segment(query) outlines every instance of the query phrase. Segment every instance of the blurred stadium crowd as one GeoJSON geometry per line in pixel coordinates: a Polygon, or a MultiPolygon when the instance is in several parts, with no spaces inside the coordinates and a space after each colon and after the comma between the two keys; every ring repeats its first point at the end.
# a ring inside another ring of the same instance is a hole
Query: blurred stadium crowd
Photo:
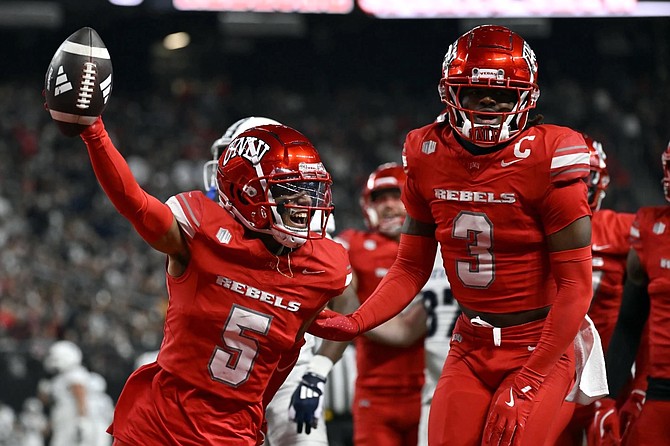
{"type": "MultiPolygon", "coordinates": [[[[46,374],[41,364],[49,346],[57,339],[70,339],[82,348],[86,367],[106,377],[109,394],[115,399],[139,355],[160,346],[165,302],[164,258],[148,248],[111,205],[95,181],[82,141],[61,136],[42,107],[40,78],[28,76],[25,80],[12,79],[0,84],[0,272],[0,401],[18,412],[26,399],[35,396],[38,382],[46,374]]],[[[411,86],[409,80],[396,78],[390,69],[386,80],[330,76],[328,85],[318,88],[282,81],[244,82],[244,74],[175,78],[139,92],[125,89],[118,82],[105,115],[106,125],[143,187],[164,200],[179,191],[202,188],[202,165],[209,157],[209,146],[231,122],[248,115],[267,116],[297,128],[314,141],[334,179],[335,218],[338,229],[363,226],[357,199],[364,177],[383,161],[400,161],[401,143],[407,131],[430,122],[442,111],[436,89],[441,60],[428,60],[435,76],[411,86]]],[[[662,204],[660,158],[670,135],[666,121],[670,115],[670,49],[651,45],[651,37],[628,40],[625,55],[589,54],[566,51],[555,33],[543,49],[537,44],[542,94],[537,110],[548,122],[570,126],[600,139],[607,153],[612,183],[603,207],[634,212],[640,205],[662,204]],[[563,70],[568,64],[582,63],[583,67],[563,70]]],[[[344,67],[355,62],[341,55],[331,65],[344,67]]],[[[458,35],[454,32],[441,37],[444,50],[458,35]]],[[[404,64],[401,54],[393,63],[404,64]]]]}

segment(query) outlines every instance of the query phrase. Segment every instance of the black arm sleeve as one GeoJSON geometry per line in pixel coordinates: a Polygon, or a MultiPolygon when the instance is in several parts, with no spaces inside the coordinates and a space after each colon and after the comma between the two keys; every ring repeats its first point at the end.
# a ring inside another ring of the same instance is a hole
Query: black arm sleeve
{"type": "Polygon", "coordinates": [[[630,377],[631,368],[635,359],[644,327],[649,314],[650,303],[646,285],[638,285],[627,279],[624,289],[622,302],[615,329],[606,354],[606,367],[610,396],[616,399],[630,377]]]}

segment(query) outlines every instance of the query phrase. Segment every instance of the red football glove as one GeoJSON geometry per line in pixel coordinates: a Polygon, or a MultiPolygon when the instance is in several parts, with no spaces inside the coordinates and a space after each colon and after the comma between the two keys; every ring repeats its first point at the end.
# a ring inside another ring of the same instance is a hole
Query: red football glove
{"type": "Polygon", "coordinates": [[[524,368],[513,381],[511,387],[499,394],[489,413],[483,436],[483,445],[499,446],[508,446],[520,444],[527,420],[532,408],[533,400],[542,381],[542,377],[524,368]]]}
{"type": "Polygon", "coordinates": [[[361,324],[357,314],[353,313],[349,315],[344,315],[328,309],[323,309],[317,316],[317,317],[308,328],[306,332],[323,339],[327,339],[337,341],[350,341],[360,334],[360,330],[361,324]]]}
{"type": "Polygon", "coordinates": [[[620,428],[622,432],[622,438],[625,438],[628,432],[630,427],[640,415],[646,396],[646,392],[640,389],[633,389],[624,403],[619,410],[620,428]]]}
{"type": "Polygon", "coordinates": [[[619,419],[616,407],[616,401],[608,396],[599,400],[594,403],[596,409],[593,421],[589,427],[587,438],[587,444],[590,446],[619,446],[621,442],[619,419]]]}

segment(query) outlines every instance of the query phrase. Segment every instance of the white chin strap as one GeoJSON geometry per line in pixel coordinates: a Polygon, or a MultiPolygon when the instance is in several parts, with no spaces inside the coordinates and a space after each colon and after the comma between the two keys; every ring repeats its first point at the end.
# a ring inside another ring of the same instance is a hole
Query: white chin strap
{"type": "Polygon", "coordinates": [[[502,125],[499,137],[499,141],[505,141],[509,139],[510,137],[510,133],[508,121],[512,119],[511,115],[502,125]]]}
{"type": "Polygon", "coordinates": [[[471,121],[466,118],[464,113],[461,113],[464,123],[461,129],[462,134],[466,137],[469,138],[470,136],[470,132],[472,128],[472,124],[471,121]]]}
{"type": "Polygon", "coordinates": [[[595,209],[596,211],[600,210],[602,202],[606,195],[607,194],[603,191],[599,191],[601,192],[598,192],[598,196],[595,209]]]}
{"type": "Polygon", "coordinates": [[[307,238],[300,237],[296,235],[286,233],[277,229],[273,227],[271,231],[273,237],[277,242],[286,247],[292,249],[302,246],[307,240],[307,238]]]}

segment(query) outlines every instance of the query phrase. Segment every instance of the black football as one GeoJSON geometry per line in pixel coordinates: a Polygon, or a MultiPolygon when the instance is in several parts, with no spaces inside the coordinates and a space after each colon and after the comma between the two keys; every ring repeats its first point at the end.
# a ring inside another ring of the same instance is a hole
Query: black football
{"type": "Polygon", "coordinates": [[[46,72],[44,92],[47,106],[52,118],[57,124],[62,133],[68,136],[77,135],[96,120],[104,111],[112,90],[112,64],[108,50],[97,32],[89,27],[84,27],[69,36],[59,47],[53,57],[46,72]]]}

